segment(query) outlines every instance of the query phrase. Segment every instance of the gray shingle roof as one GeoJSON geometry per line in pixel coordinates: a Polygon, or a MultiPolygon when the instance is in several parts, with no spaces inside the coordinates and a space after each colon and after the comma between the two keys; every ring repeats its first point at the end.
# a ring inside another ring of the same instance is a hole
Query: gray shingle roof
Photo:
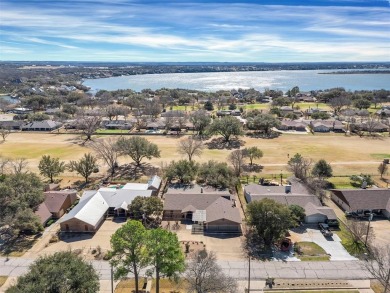
{"type": "Polygon", "coordinates": [[[363,209],[388,209],[390,212],[390,189],[384,189],[377,188],[373,189],[360,189],[332,190],[333,194],[339,198],[349,206],[352,211],[363,209]]]}
{"type": "Polygon", "coordinates": [[[241,223],[241,219],[238,208],[233,206],[233,202],[229,199],[225,197],[218,194],[165,194],[164,209],[165,211],[174,210],[184,212],[191,211],[195,208],[197,210],[206,210],[206,219],[207,223],[223,219],[238,223],[241,223]]]}

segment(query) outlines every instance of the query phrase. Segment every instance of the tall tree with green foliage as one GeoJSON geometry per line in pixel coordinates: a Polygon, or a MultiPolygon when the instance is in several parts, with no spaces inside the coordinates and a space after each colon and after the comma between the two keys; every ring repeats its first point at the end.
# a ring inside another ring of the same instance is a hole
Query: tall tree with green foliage
{"type": "Polygon", "coordinates": [[[237,181],[237,179],[234,174],[233,170],[224,162],[218,162],[211,160],[205,163],[204,163],[199,167],[198,176],[198,181],[201,183],[205,183],[216,188],[220,188],[223,189],[232,186],[234,186],[237,181]]]}
{"type": "Polygon", "coordinates": [[[165,176],[170,183],[173,180],[178,180],[182,184],[188,184],[195,180],[197,173],[199,167],[198,164],[193,161],[182,160],[176,161],[178,162],[172,161],[170,164],[166,169],[165,172],[165,176]]]}
{"type": "Polygon", "coordinates": [[[139,278],[140,270],[148,265],[148,260],[145,249],[147,240],[147,229],[138,221],[130,220],[115,232],[112,236],[110,241],[111,245],[111,251],[108,253],[111,258],[110,262],[114,269],[114,275],[115,279],[122,279],[127,277],[130,272],[134,274],[135,282],[135,292],[139,293],[139,278]]]}
{"type": "Polygon", "coordinates": [[[259,159],[263,157],[263,153],[262,150],[255,146],[248,148],[246,148],[243,150],[245,157],[249,158],[250,163],[251,167],[253,164],[253,160],[255,159],[259,159]]]}
{"type": "Polygon", "coordinates": [[[54,177],[55,177],[59,175],[65,171],[65,163],[60,161],[59,162],[59,158],[53,158],[52,159],[50,155],[43,155],[39,163],[38,168],[40,170],[40,174],[45,177],[49,178],[51,183],[55,182],[54,181],[54,177]]]}
{"type": "Polygon", "coordinates": [[[254,230],[260,241],[259,245],[269,249],[274,244],[284,238],[289,228],[295,225],[295,221],[288,206],[282,204],[271,199],[266,198],[259,201],[252,201],[247,206],[246,214],[247,222],[254,230]]]}
{"type": "Polygon", "coordinates": [[[312,175],[319,178],[321,180],[325,180],[323,179],[329,178],[333,176],[333,171],[331,165],[328,163],[323,159],[321,159],[314,165],[312,171],[312,175]]]}
{"type": "Polygon", "coordinates": [[[134,219],[144,219],[146,220],[151,218],[160,216],[163,211],[163,204],[159,197],[152,196],[150,197],[146,197],[138,196],[133,199],[131,203],[128,207],[128,209],[134,219]]]}
{"type": "Polygon", "coordinates": [[[157,229],[148,230],[148,239],[146,243],[146,247],[145,252],[147,253],[149,260],[149,264],[153,266],[156,274],[156,293],[160,293],[160,278],[163,276],[171,278],[176,277],[178,273],[184,272],[185,268],[185,264],[184,257],[181,247],[176,234],[158,227],[157,229]]]}
{"type": "Polygon", "coordinates": [[[137,136],[127,138],[121,138],[117,141],[116,145],[117,149],[121,155],[126,155],[131,157],[137,166],[140,166],[142,159],[146,158],[150,160],[154,157],[159,158],[160,156],[160,152],[157,145],[148,141],[147,139],[137,136]]]}
{"type": "Polygon", "coordinates": [[[271,129],[280,125],[280,121],[272,115],[268,114],[260,114],[252,118],[248,118],[248,122],[247,123],[248,129],[262,132],[269,136],[271,129]]]}
{"type": "Polygon", "coordinates": [[[289,208],[291,212],[291,214],[293,218],[296,222],[298,224],[299,222],[303,222],[305,218],[306,214],[305,213],[305,209],[302,207],[298,205],[292,204],[294,205],[289,205],[289,208]]]}
{"type": "Polygon", "coordinates": [[[355,187],[362,188],[364,184],[367,187],[372,186],[374,183],[374,181],[371,176],[372,175],[360,173],[362,174],[358,175],[354,175],[350,176],[351,185],[355,187]]]}
{"type": "Polygon", "coordinates": [[[241,124],[239,120],[232,116],[226,116],[219,119],[215,119],[211,125],[210,124],[209,130],[210,134],[218,134],[222,136],[224,138],[225,142],[229,142],[232,136],[239,136],[243,134],[243,132],[241,124]]]}
{"type": "Polygon", "coordinates": [[[85,182],[87,183],[89,178],[92,173],[97,172],[98,172],[98,167],[97,158],[92,155],[92,154],[89,153],[84,155],[82,158],[77,161],[70,161],[67,166],[70,172],[74,172],[75,171],[79,174],[84,178],[85,178],[85,182]]]}
{"type": "Polygon", "coordinates": [[[40,204],[44,201],[43,186],[41,181],[38,176],[32,173],[20,173],[18,174],[3,175],[0,181],[0,238],[6,241],[14,239],[21,231],[25,231],[27,230],[35,233],[41,230],[42,226],[38,217],[34,213],[38,208],[40,204]]]}
{"type": "Polygon", "coordinates": [[[211,118],[209,114],[204,110],[197,110],[199,111],[192,112],[190,115],[189,119],[192,124],[193,124],[195,131],[197,131],[198,135],[201,136],[204,134],[205,129],[209,126],[211,122],[211,118]]]}
{"type": "Polygon", "coordinates": [[[91,293],[98,292],[100,286],[99,281],[99,277],[92,265],[70,251],[65,251],[63,252],[57,252],[53,255],[45,256],[38,258],[29,268],[28,273],[18,278],[17,283],[5,291],[8,293],[22,293],[29,292],[52,293],[66,292],[79,293],[91,293]]]}

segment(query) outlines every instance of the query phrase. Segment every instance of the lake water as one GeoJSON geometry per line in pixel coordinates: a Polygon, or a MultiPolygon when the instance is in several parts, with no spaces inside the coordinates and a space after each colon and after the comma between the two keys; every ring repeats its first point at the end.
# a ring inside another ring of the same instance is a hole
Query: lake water
{"type": "Polygon", "coordinates": [[[226,90],[242,88],[254,88],[262,91],[267,88],[285,91],[295,86],[299,86],[300,90],[303,91],[326,89],[337,87],[343,87],[347,90],[374,90],[385,89],[390,90],[390,74],[320,74],[318,73],[333,72],[337,70],[303,70],[299,71],[285,70],[283,71],[269,71],[235,72],[199,73],[150,74],[148,75],[137,75],[85,80],[83,84],[90,87],[92,91],[105,90],[130,89],[137,91],[148,88],[154,90],[162,88],[178,88],[208,91],[226,90]]]}

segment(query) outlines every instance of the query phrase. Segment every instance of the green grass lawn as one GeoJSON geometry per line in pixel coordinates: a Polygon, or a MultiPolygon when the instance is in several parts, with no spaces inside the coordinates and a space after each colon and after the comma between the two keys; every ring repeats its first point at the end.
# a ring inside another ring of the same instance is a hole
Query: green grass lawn
{"type": "Polygon", "coordinates": [[[353,189],[357,188],[353,186],[352,187],[351,182],[349,177],[333,177],[326,180],[334,184],[335,187],[333,188],[340,189],[353,189]]]}
{"type": "Polygon", "coordinates": [[[382,160],[380,159],[390,158],[390,153],[373,153],[369,155],[372,157],[372,158],[382,160]]]}
{"type": "Polygon", "coordinates": [[[94,133],[99,134],[116,134],[129,133],[129,130],[113,129],[99,129],[94,133]]]}
{"type": "Polygon", "coordinates": [[[315,243],[311,242],[299,242],[295,244],[298,245],[300,249],[300,253],[296,253],[299,255],[297,257],[303,261],[327,261],[331,258],[326,254],[325,250],[315,243]]]}

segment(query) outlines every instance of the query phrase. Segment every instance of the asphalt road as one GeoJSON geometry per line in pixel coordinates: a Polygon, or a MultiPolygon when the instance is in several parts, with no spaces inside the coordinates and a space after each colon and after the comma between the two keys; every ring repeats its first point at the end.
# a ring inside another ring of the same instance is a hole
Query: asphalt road
{"type": "MultiPolygon", "coordinates": [[[[251,279],[254,280],[264,279],[268,277],[288,279],[292,278],[301,279],[328,279],[351,280],[358,280],[371,278],[369,274],[362,267],[360,261],[339,261],[317,262],[294,262],[272,261],[265,262],[255,261],[251,261],[251,279]]],[[[0,258],[0,275],[5,276],[17,277],[27,272],[29,266],[35,259],[17,258],[11,258],[7,261],[6,258],[0,258]]],[[[244,280],[248,278],[248,261],[218,261],[224,272],[237,279],[244,280]]],[[[100,280],[110,280],[111,276],[110,267],[109,263],[105,261],[92,261],[93,265],[100,275],[100,280]]]]}

